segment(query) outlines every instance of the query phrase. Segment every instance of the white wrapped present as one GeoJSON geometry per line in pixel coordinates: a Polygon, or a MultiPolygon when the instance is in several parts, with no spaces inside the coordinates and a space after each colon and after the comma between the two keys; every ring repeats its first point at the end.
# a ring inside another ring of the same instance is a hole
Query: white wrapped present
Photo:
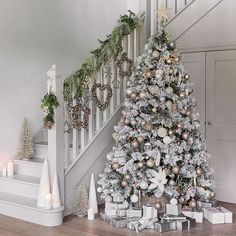
{"type": "Polygon", "coordinates": [[[182,212],[185,216],[195,219],[197,223],[202,223],[203,221],[203,211],[201,209],[193,208],[195,209],[191,208],[184,208],[182,212]]]}
{"type": "Polygon", "coordinates": [[[217,201],[215,200],[201,200],[197,201],[197,206],[200,208],[212,207],[216,207],[217,201]]]}
{"type": "Polygon", "coordinates": [[[149,219],[157,217],[157,211],[153,206],[149,205],[144,205],[143,208],[143,219],[149,219]]]}
{"type": "Polygon", "coordinates": [[[109,202],[105,202],[105,215],[110,216],[115,216],[117,215],[118,205],[117,203],[109,202]]]}
{"type": "Polygon", "coordinates": [[[123,195],[119,192],[117,191],[112,194],[113,200],[113,202],[121,203],[122,202],[125,200],[124,195],[123,195]]]}
{"type": "Polygon", "coordinates": [[[142,208],[137,208],[139,207],[135,208],[131,208],[133,207],[129,208],[130,209],[126,210],[126,216],[129,218],[141,218],[142,216],[142,208]]]}
{"type": "Polygon", "coordinates": [[[222,207],[216,207],[218,208],[211,207],[207,207],[209,208],[203,208],[204,215],[204,219],[205,218],[213,224],[230,223],[232,223],[232,212],[222,207]]]}
{"type": "Polygon", "coordinates": [[[166,214],[175,215],[177,216],[181,214],[182,210],[182,205],[180,204],[172,205],[174,204],[166,204],[166,214]]]}

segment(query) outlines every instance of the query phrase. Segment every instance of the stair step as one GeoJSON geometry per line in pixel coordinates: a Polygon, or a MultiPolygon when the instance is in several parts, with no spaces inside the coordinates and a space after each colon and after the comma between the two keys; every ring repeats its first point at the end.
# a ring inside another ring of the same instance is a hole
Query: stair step
{"type": "Polygon", "coordinates": [[[44,160],[40,158],[32,158],[34,159],[26,160],[14,160],[14,166],[15,174],[19,175],[23,175],[37,177],[41,177],[42,168],[43,166],[43,162],[44,160]]]}
{"type": "Polygon", "coordinates": [[[6,215],[12,217],[24,220],[30,222],[46,226],[56,226],[61,224],[63,220],[63,215],[62,213],[64,208],[62,207],[49,210],[42,208],[37,207],[37,200],[33,198],[22,196],[21,196],[14,194],[2,192],[0,192],[0,214],[6,215]]]}
{"type": "Polygon", "coordinates": [[[40,159],[44,159],[47,158],[48,154],[48,143],[46,142],[38,142],[34,144],[35,152],[35,154],[36,158],[40,159]]]}
{"type": "Polygon", "coordinates": [[[15,175],[11,177],[6,177],[0,176],[0,189],[3,193],[4,192],[12,194],[16,194],[22,196],[33,198],[37,199],[38,195],[38,194],[40,179],[39,177],[36,177],[24,175],[15,175]]]}

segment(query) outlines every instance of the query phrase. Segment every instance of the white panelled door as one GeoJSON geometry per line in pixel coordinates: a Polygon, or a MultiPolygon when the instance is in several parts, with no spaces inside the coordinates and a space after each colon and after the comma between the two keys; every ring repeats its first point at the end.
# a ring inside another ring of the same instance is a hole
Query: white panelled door
{"type": "Polygon", "coordinates": [[[236,53],[235,49],[230,51],[207,52],[206,56],[206,132],[208,150],[212,155],[212,163],[215,169],[216,189],[217,199],[223,201],[236,203],[236,53]]]}
{"type": "Polygon", "coordinates": [[[184,53],[183,56],[182,61],[186,70],[191,77],[191,79],[194,84],[194,95],[196,99],[197,103],[197,110],[200,114],[200,120],[202,136],[205,138],[205,53],[184,53]]]}

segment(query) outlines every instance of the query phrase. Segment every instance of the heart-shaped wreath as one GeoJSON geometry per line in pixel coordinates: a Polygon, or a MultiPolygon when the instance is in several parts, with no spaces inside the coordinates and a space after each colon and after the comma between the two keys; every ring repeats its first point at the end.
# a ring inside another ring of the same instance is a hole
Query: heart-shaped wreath
{"type": "Polygon", "coordinates": [[[108,84],[104,84],[96,83],[92,86],[91,90],[92,94],[92,98],[95,102],[99,109],[103,111],[107,108],[110,102],[112,95],[112,89],[110,85],[108,84]],[[97,96],[97,89],[100,89],[102,91],[107,90],[107,95],[105,101],[101,102],[97,96]]]}
{"type": "Polygon", "coordinates": [[[80,129],[81,127],[83,128],[87,128],[88,125],[89,115],[91,111],[90,108],[89,108],[80,102],[78,102],[75,106],[69,107],[69,114],[71,118],[72,122],[72,125],[74,129],[80,129]],[[79,120],[79,113],[80,111],[83,112],[83,117],[81,113],[81,119],[83,120],[79,120]]]}

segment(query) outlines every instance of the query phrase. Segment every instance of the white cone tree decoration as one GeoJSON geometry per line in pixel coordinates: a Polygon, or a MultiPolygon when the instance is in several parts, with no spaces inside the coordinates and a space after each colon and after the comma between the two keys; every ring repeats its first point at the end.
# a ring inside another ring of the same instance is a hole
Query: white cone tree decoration
{"type": "Polygon", "coordinates": [[[57,208],[61,207],[60,195],[59,190],[58,179],[56,173],[55,175],[53,184],[52,195],[52,202],[53,208],[57,208]]]}
{"type": "Polygon", "coordinates": [[[33,142],[32,133],[29,122],[26,117],[25,119],[24,117],[24,122],[23,122],[20,136],[19,143],[19,149],[17,155],[18,158],[24,160],[28,160],[32,157],[34,153],[33,142]]]}
{"type": "Polygon", "coordinates": [[[43,168],[41,176],[39,191],[38,195],[37,206],[40,207],[45,207],[45,194],[46,196],[49,192],[50,194],[50,185],[49,174],[48,161],[46,158],[43,165],[43,168]]]}
{"type": "Polygon", "coordinates": [[[98,207],[97,200],[96,191],[95,184],[94,175],[92,172],[90,183],[89,199],[89,208],[92,208],[93,209],[95,214],[98,213],[98,207]]]}
{"type": "Polygon", "coordinates": [[[74,202],[73,207],[73,215],[76,215],[80,217],[86,216],[88,211],[88,195],[86,187],[84,184],[81,184],[78,189],[76,193],[74,202]]]}

